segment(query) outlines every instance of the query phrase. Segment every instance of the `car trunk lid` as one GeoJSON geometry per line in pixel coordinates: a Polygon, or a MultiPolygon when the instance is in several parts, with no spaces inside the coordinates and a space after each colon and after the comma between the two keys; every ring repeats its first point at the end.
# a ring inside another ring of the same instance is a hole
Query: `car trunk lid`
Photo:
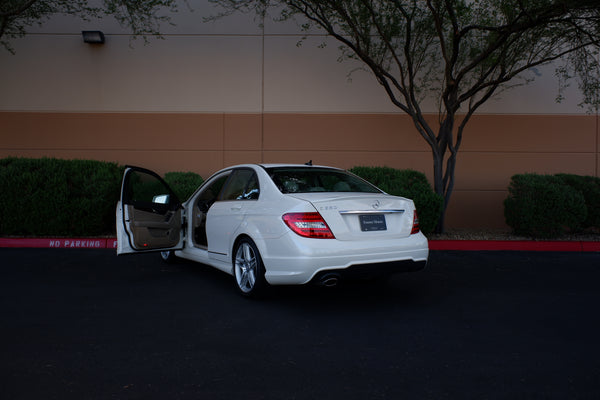
{"type": "Polygon", "coordinates": [[[332,193],[299,193],[290,196],[310,202],[322,216],[334,235],[339,240],[364,240],[390,238],[401,238],[410,236],[413,224],[414,212],[414,205],[412,200],[384,194],[341,194],[332,195],[332,193]]]}

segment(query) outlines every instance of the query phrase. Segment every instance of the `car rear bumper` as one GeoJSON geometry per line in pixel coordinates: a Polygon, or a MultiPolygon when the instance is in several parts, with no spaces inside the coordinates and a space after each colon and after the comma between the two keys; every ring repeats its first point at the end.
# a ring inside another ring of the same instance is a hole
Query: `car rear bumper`
{"type": "Polygon", "coordinates": [[[323,239],[309,239],[291,236],[269,243],[261,251],[266,271],[265,278],[271,285],[303,284],[316,280],[326,274],[334,273],[343,278],[364,278],[381,276],[401,272],[417,271],[424,268],[427,262],[429,252],[427,239],[420,233],[398,240],[373,241],[359,242],[346,242],[323,239]]]}
{"type": "Polygon", "coordinates": [[[414,272],[424,269],[428,261],[399,260],[401,261],[396,261],[377,263],[352,265],[348,268],[336,270],[326,270],[318,273],[312,278],[311,282],[328,286],[328,282],[332,282],[337,279],[346,280],[370,279],[389,276],[397,273],[414,272]]]}

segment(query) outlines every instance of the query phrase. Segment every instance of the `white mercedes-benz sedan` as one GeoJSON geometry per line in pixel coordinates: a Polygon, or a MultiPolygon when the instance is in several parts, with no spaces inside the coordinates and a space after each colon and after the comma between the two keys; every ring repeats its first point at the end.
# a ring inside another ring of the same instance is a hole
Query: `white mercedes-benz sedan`
{"type": "Polygon", "coordinates": [[[124,174],[120,200],[117,206],[117,255],[153,251],[160,252],[165,261],[180,257],[212,266],[233,276],[236,288],[245,296],[256,296],[269,285],[304,284],[314,282],[327,286],[336,285],[340,279],[384,276],[399,272],[416,271],[425,267],[428,257],[428,241],[420,231],[416,209],[412,200],[387,194],[366,181],[346,171],[330,167],[306,165],[266,164],[262,165],[239,165],[223,169],[210,177],[183,204],[156,173],[142,168],[128,166],[124,174]]]}

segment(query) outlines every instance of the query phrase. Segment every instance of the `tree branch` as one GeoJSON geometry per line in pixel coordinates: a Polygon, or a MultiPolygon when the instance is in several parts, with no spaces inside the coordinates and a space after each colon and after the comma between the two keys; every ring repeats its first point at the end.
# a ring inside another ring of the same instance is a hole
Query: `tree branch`
{"type": "Polygon", "coordinates": [[[7,11],[3,12],[0,12],[0,18],[5,18],[14,17],[23,13],[28,10],[31,6],[39,0],[28,0],[19,7],[12,10],[7,11]]]}

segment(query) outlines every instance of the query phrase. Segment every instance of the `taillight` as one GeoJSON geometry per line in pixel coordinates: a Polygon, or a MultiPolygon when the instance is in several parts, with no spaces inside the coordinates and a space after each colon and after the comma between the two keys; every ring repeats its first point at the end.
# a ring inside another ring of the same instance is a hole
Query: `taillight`
{"type": "Polygon", "coordinates": [[[418,215],[417,216],[417,212],[415,209],[414,213],[412,231],[411,229],[411,234],[415,234],[419,232],[420,231],[418,215]]]}
{"type": "Polygon", "coordinates": [[[283,215],[283,219],[289,228],[297,234],[303,237],[311,238],[334,239],[335,237],[322,217],[318,212],[310,212],[306,213],[291,213],[283,215]]]}

